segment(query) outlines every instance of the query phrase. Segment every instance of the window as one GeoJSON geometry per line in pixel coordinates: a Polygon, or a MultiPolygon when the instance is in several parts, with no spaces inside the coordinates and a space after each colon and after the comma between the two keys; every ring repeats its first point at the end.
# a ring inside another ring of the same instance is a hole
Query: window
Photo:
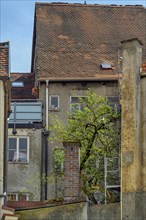
{"type": "Polygon", "coordinates": [[[9,137],[9,141],[8,156],[8,161],[11,162],[29,162],[29,141],[28,137],[9,137]]]}
{"type": "Polygon", "coordinates": [[[70,99],[70,112],[75,112],[77,110],[81,110],[81,112],[84,108],[83,104],[81,102],[81,98],[84,99],[87,97],[75,96],[71,96],[70,99]]]}
{"type": "Polygon", "coordinates": [[[101,65],[101,69],[106,70],[111,70],[112,69],[112,65],[108,63],[102,63],[101,65]]]}
{"type": "Polygon", "coordinates": [[[28,193],[8,193],[8,201],[28,201],[29,195],[28,197],[28,193]]]}
{"type": "Polygon", "coordinates": [[[17,82],[15,81],[11,83],[11,86],[14,87],[24,87],[24,82],[20,81],[21,82],[17,82]]]}
{"type": "Polygon", "coordinates": [[[121,110],[121,107],[119,101],[119,97],[117,96],[108,96],[106,97],[108,102],[108,103],[112,108],[116,108],[118,112],[119,111],[121,110]]]}
{"type": "Polygon", "coordinates": [[[49,109],[51,110],[55,110],[59,109],[59,103],[60,105],[59,101],[60,103],[59,96],[57,95],[51,95],[49,98],[49,109]]]}

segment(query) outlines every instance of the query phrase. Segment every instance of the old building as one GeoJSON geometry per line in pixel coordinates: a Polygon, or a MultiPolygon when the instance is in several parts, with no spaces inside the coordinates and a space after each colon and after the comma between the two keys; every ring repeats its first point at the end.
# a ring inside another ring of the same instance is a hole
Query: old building
{"type": "Polygon", "coordinates": [[[9,123],[8,136],[9,134],[8,140],[9,144],[8,145],[8,198],[9,201],[19,201],[36,200],[40,200],[41,194],[41,178],[42,172],[41,168],[42,158],[42,111],[42,102],[36,98],[38,97],[32,95],[32,89],[34,86],[34,75],[29,73],[11,73],[11,110],[12,112],[10,116],[9,123]]]}
{"type": "Polygon", "coordinates": [[[9,48],[9,42],[1,42],[0,45],[0,171],[0,219],[12,219],[17,220],[19,215],[15,215],[15,210],[6,206],[7,204],[7,198],[6,200],[7,192],[7,157],[8,141],[7,143],[8,135],[8,125],[7,121],[9,117],[10,113],[10,90],[11,92],[10,85],[10,79],[9,81],[10,74],[10,70],[9,55],[10,57],[9,48]]]}
{"type": "MultiPolygon", "coordinates": [[[[96,5],[69,4],[61,3],[36,3],[35,11],[33,43],[32,60],[32,71],[35,75],[35,84],[39,91],[39,99],[41,99],[44,107],[43,110],[43,125],[48,129],[51,115],[58,115],[65,123],[67,119],[67,112],[71,111],[74,103],[76,103],[80,109],[80,106],[78,98],[84,96],[85,96],[87,88],[92,88],[98,95],[114,97],[120,97],[120,79],[122,75],[122,50],[120,42],[124,40],[138,38],[143,44],[143,55],[142,57],[143,63],[146,63],[146,33],[145,29],[146,17],[145,8],[141,6],[96,5]]],[[[51,173],[53,169],[53,150],[55,146],[51,146],[51,143],[48,143],[48,172],[51,173]]],[[[50,185],[48,188],[48,195],[54,197],[55,193],[55,189],[50,185]]],[[[144,84],[142,80],[143,87],[144,89],[144,84]]]]}

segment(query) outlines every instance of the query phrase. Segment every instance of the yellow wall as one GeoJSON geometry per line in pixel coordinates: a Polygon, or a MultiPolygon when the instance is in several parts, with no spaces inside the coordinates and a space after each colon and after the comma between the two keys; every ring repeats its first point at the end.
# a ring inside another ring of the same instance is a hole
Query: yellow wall
{"type": "MultiPolygon", "coordinates": [[[[3,168],[4,160],[3,156],[4,146],[4,88],[3,81],[0,80],[0,194],[3,194],[3,168]]],[[[3,200],[4,199],[0,198],[0,218],[1,216],[1,205],[3,204],[3,200]]]]}

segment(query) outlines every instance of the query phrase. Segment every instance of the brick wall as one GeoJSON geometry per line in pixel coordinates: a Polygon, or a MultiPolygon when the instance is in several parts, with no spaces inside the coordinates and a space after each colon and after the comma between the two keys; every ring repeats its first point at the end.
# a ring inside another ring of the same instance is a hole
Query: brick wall
{"type": "Polygon", "coordinates": [[[65,160],[64,169],[65,173],[64,192],[64,198],[67,199],[74,199],[78,197],[79,197],[79,187],[80,177],[79,179],[80,173],[80,143],[70,142],[65,142],[63,144],[65,148],[65,160]]]}
{"type": "Polygon", "coordinates": [[[3,42],[5,43],[0,43],[0,76],[7,76],[9,73],[9,42],[3,42]]]}

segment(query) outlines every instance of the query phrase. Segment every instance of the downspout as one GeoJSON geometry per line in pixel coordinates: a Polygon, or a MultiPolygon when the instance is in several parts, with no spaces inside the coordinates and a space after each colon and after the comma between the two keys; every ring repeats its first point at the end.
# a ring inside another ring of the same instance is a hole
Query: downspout
{"type": "Polygon", "coordinates": [[[3,180],[3,192],[5,196],[4,197],[4,205],[6,205],[7,199],[6,197],[7,193],[7,183],[8,167],[8,162],[7,164],[8,160],[7,158],[8,146],[8,125],[7,120],[8,116],[7,107],[7,99],[8,93],[7,95],[6,81],[4,84],[5,93],[4,98],[4,107],[5,111],[4,118],[4,150],[3,154],[4,156],[4,160],[3,175],[4,173],[3,180]]]}
{"type": "Polygon", "coordinates": [[[46,80],[46,130],[48,130],[48,109],[49,105],[48,107],[48,100],[49,102],[48,97],[49,99],[48,94],[48,88],[49,80],[46,80]]]}
{"type": "Polygon", "coordinates": [[[47,180],[48,172],[48,138],[49,134],[48,127],[48,110],[49,106],[48,104],[49,100],[48,89],[49,80],[46,80],[46,128],[44,132],[45,142],[45,175],[46,179],[45,184],[45,200],[47,200],[48,196],[48,184],[47,180]]]}

